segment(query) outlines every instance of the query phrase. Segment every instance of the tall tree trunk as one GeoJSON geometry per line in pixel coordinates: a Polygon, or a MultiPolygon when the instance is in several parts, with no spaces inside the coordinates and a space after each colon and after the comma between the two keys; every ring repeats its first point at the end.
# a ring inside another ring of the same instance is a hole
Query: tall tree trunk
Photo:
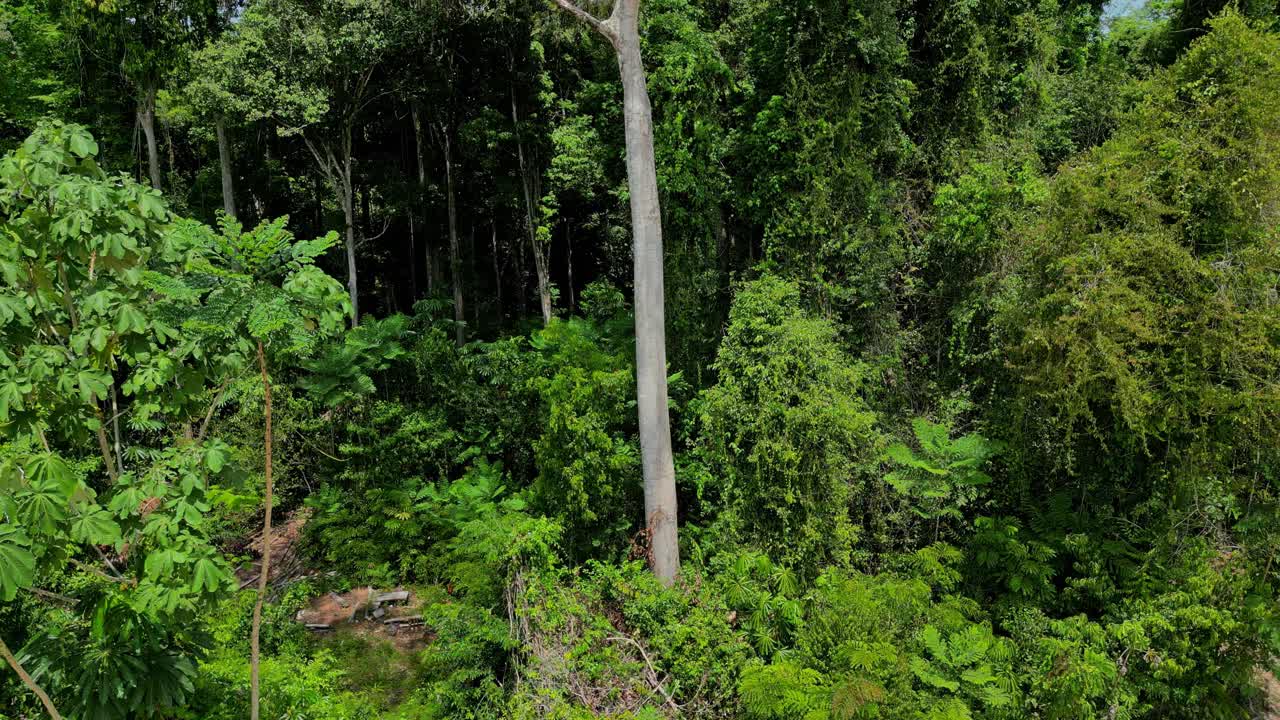
{"type": "Polygon", "coordinates": [[[144,132],[147,149],[149,173],[151,184],[158,191],[162,190],[162,176],[155,127],[155,101],[156,89],[148,88],[143,91],[143,95],[140,101],[138,111],[139,122],[144,132]]]}
{"type": "Polygon", "coordinates": [[[409,262],[408,260],[410,275],[410,295],[411,297],[410,304],[411,309],[417,298],[417,261],[415,217],[412,211],[408,214],[409,232],[409,262]]]}
{"type": "Polygon", "coordinates": [[[475,291],[471,305],[474,331],[479,333],[482,304],[478,299],[480,283],[479,278],[478,264],[476,260],[476,228],[474,223],[469,226],[467,256],[467,264],[470,271],[471,286],[475,291]]]}
{"type": "Polygon", "coordinates": [[[644,483],[645,507],[653,573],[665,584],[672,584],[679,571],[676,493],[668,407],[664,315],[663,253],[660,204],[657,185],[651,106],[646,85],[638,31],[639,0],[616,0],[609,20],[600,21],[568,0],[556,0],[557,4],[598,30],[615,47],[623,86],[626,159],[633,234],[633,274],[636,333],[637,397],[644,483]]]}
{"type": "Polygon", "coordinates": [[[176,155],[175,146],[172,135],[172,128],[168,122],[162,121],[161,125],[163,129],[166,142],[167,156],[169,167],[170,174],[176,174],[176,155]]]}
{"type": "Polygon", "coordinates": [[[496,225],[496,221],[491,220],[491,239],[492,261],[495,285],[495,293],[497,305],[497,314],[500,328],[504,317],[503,311],[502,280],[499,254],[498,235],[496,225]]]}
{"type": "Polygon", "coordinates": [[[516,251],[515,260],[517,266],[516,271],[518,281],[517,308],[517,320],[522,322],[527,315],[527,265],[526,256],[527,248],[525,244],[517,242],[513,245],[516,251]]]}
{"type": "Polygon", "coordinates": [[[270,568],[273,497],[272,432],[272,403],[271,384],[267,369],[263,345],[258,340],[257,353],[264,389],[264,450],[265,458],[264,481],[264,515],[260,570],[257,595],[252,618],[251,643],[251,720],[258,720],[260,709],[260,643],[261,615],[267,591],[270,568]]]}
{"type": "Polygon", "coordinates": [[[537,240],[537,221],[535,209],[535,200],[539,195],[536,188],[537,182],[527,164],[519,124],[519,117],[514,85],[511,89],[511,110],[517,145],[519,165],[526,211],[526,227],[530,250],[533,256],[538,285],[540,304],[544,324],[550,323],[553,310],[550,286],[548,248],[537,240]]]}
{"type": "Polygon", "coordinates": [[[568,301],[567,308],[571,314],[576,306],[576,301],[573,276],[572,242],[571,229],[569,223],[566,218],[565,227],[566,255],[568,301]]]}
{"type": "Polygon", "coordinates": [[[361,200],[361,215],[366,238],[373,234],[373,229],[370,198],[370,188],[367,184],[361,187],[359,195],[361,200]]]}
{"type": "MultiPolygon", "coordinates": [[[[419,101],[415,100],[411,103],[411,114],[414,132],[416,156],[419,199],[423,218],[427,217],[427,194],[425,145],[423,135],[421,106],[419,101]]],[[[434,293],[434,280],[436,271],[434,265],[434,258],[430,238],[424,233],[423,243],[428,297],[434,293]]]]}
{"type": "Polygon", "coordinates": [[[355,216],[353,190],[348,182],[343,191],[342,204],[344,216],[344,231],[348,273],[348,289],[351,306],[353,328],[359,325],[359,300],[356,264],[355,227],[355,216]]]}
{"type": "Polygon", "coordinates": [[[224,118],[219,117],[215,124],[218,145],[223,203],[224,212],[231,218],[237,217],[234,193],[230,146],[224,118]]]}
{"type": "Polygon", "coordinates": [[[321,178],[318,174],[314,179],[314,202],[315,228],[317,234],[324,226],[323,191],[321,178]]]}
{"type": "Polygon", "coordinates": [[[47,712],[53,720],[62,720],[61,716],[46,693],[25,670],[4,642],[0,638],[0,654],[11,668],[16,672],[25,686],[35,694],[44,706],[47,712]]]}
{"type": "Polygon", "coordinates": [[[452,169],[452,161],[449,129],[442,125],[440,131],[444,155],[446,176],[448,228],[450,244],[450,266],[453,289],[455,328],[455,343],[460,347],[465,343],[465,318],[462,285],[462,273],[456,214],[455,191],[452,169]]]}
{"type": "Polygon", "coordinates": [[[352,129],[349,125],[343,128],[340,164],[339,169],[342,177],[341,190],[343,194],[342,200],[344,212],[346,249],[348,270],[348,286],[352,312],[352,327],[359,326],[359,301],[356,250],[354,207],[354,188],[352,174],[352,129]]]}

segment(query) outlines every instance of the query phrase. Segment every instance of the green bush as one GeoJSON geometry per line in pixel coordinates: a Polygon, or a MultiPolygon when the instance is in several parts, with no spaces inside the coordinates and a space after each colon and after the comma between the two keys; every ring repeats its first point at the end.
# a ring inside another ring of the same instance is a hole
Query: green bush
{"type": "Polygon", "coordinates": [[[744,637],[733,627],[729,608],[713,593],[695,586],[664,588],[637,562],[619,566],[589,563],[579,576],[557,571],[529,578],[517,600],[516,636],[520,639],[524,681],[513,701],[517,717],[627,717],[645,707],[648,717],[724,717],[736,711],[735,686],[738,669],[750,653],[744,637]],[[681,709],[676,716],[672,703],[681,709]]]}
{"type": "MultiPolygon", "coordinates": [[[[928,574],[885,572],[874,576],[831,569],[818,577],[803,603],[803,614],[793,648],[744,667],[739,687],[747,718],[848,718],[901,717],[943,719],[1016,717],[1022,691],[1013,641],[993,634],[992,627],[973,600],[948,592],[949,581],[931,587],[928,574]]],[[[944,567],[958,560],[959,554],[943,548],[916,558],[904,558],[904,567],[944,567]]]]}
{"type": "Polygon", "coordinates": [[[728,535],[723,542],[752,545],[785,565],[799,568],[812,577],[823,565],[850,563],[859,529],[852,518],[855,490],[867,481],[869,466],[880,443],[873,414],[860,397],[864,378],[859,365],[841,349],[833,324],[804,314],[797,285],[767,276],[739,287],[715,365],[718,381],[700,397],[701,453],[711,474],[710,499],[721,514],[718,521],[728,535]]]}

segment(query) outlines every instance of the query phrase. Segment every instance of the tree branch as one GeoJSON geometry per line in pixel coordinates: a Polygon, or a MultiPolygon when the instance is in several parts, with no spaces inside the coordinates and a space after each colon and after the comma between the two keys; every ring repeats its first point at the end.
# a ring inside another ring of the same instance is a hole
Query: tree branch
{"type": "Polygon", "coordinates": [[[37,696],[50,716],[52,720],[62,720],[61,716],[49,697],[27,672],[18,661],[4,642],[0,638],[0,654],[11,668],[17,673],[23,684],[37,696]]]}
{"type": "Polygon", "coordinates": [[[38,588],[33,587],[31,588],[26,588],[26,591],[39,597],[67,606],[74,606],[78,604],[78,600],[67,596],[38,588]]]}
{"type": "Polygon", "coordinates": [[[230,382],[229,380],[222,384],[217,391],[207,410],[195,439],[195,443],[203,442],[215,410],[230,382]]]}
{"type": "Polygon", "coordinates": [[[571,0],[555,0],[556,4],[561,8],[589,25],[616,46],[618,39],[617,34],[608,22],[600,20],[590,13],[578,6],[571,0]]]}
{"type": "Polygon", "coordinates": [[[662,683],[649,657],[643,647],[634,639],[625,635],[620,636],[611,636],[606,639],[616,642],[627,642],[638,650],[647,667],[650,677],[650,681],[653,686],[663,697],[675,713],[678,718],[681,714],[680,707],[675,702],[662,683]]]}
{"type": "Polygon", "coordinates": [[[83,570],[94,574],[113,583],[128,584],[130,580],[121,576],[109,574],[101,569],[72,558],[71,563],[83,570]]]}

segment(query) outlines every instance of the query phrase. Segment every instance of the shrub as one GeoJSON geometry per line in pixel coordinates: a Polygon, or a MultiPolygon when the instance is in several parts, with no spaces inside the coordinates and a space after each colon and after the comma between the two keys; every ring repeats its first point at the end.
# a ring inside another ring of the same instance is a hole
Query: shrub
{"type": "Polygon", "coordinates": [[[699,409],[702,432],[701,452],[713,477],[711,490],[724,514],[721,522],[731,538],[754,546],[785,565],[801,568],[811,576],[824,564],[848,564],[858,530],[851,518],[852,490],[866,479],[866,465],[874,456],[878,441],[873,414],[860,397],[862,375],[858,364],[841,351],[833,324],[806,316],[801,308],[798,288],[792,283],[768,276],[740,286],[731,309],[729,323],[715,366],[719,381],[701,397],[699,409]]]}

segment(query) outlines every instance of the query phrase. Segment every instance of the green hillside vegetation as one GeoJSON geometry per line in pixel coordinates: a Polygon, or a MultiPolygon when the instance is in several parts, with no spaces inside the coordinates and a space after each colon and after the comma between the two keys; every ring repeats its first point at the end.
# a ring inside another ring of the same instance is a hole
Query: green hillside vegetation
{"type": "Polygon", "coordinates": [[[436,720],[662,720],[1251,720],[1272,717],[1280,636],[1280,8],[1273,0],[1129,3],[974,0],[2,0],[0,29],[0,720],[436,720]]]}

